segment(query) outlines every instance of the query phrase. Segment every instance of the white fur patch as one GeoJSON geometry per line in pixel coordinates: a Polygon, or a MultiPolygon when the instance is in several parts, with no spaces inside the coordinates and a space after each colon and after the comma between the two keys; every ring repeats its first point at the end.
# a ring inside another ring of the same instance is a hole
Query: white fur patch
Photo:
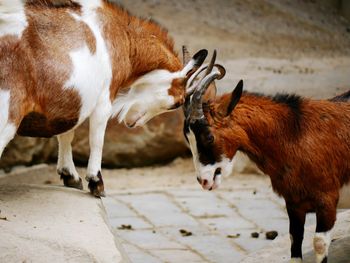
{"type": "Polygon", "coordinates": [[[90,117],[89,129],[89,133],[90,153],[87,171],[87,178],[88,180],[92,178],[96,181],[98,181],[96,176],[101,169],[102,152],[104,141],[104,137],[107,124],[108,120],[111,115],[111,110],[112,106],[109,99],[109,92],[104,92],[106,93],[102,94],[96,108],[90,117]]]}
{"type": "Polygon", "coordinates": [[[0,106],[1,104],[0,113],[0,158],[4,149],[8,143],[14,136],[16,132],[16,128],[15,125],[11,124],[9,121],[9,117],[10,95],[10,91],[8,90],[0,89],[0,106]]]}
{"type": "Polygon", "coordinates": [[[9,111],[10,93],[10,91],[8,90],[0,89],[0,106],[1,104],[0,113],[0,133],[1,133],[8,121],[9,111]]]}
{"type": "Polygon", "coordinates": [[[3,151],[8,143],[12,140],[16,133],[16,126],[9,122],[9,116],[10,100],[11,96],[9,90],[0,90],[0,158],[1,156],[3,151]]]}
{"type": "Polygon", "coordinates": [[[20,38],[23,32],[28,25],[24,10],[24,5],[22,1],[18,0],[1,0],[0,3],[0,37],[6,35],[15,35],[20,38]]]}
{"type": "Polygon", "coordinates": [[[0,158],[4,149],[7,145],[14,137],[16,133],[16,127],[15,125],[11,123],[7,123],[3,129],[0,134],[0,158]]]}
{"type": "Polygon", "coordinates": [[[316,233],[315,233],[313,245],[314,245],[314,249],[316,257],[316,261],[317,263],[321,263],[324,258],[328,255],[328,252],[329,246],[331,242],[331,236],[330,231],[326,231],[328,232],[316,233]]]}
{"type": "Polygon", "coordinates": [[[208,185],[204,186],[204,189],[208,189],[212,188],[213,189],[217,188],[221,184],[221,180],[222,176],[228,176],[232,172],[233,166],[233,161],[228,158],[222,155],[222,160],[213,164],[204,165],[200,162],[199,157],[196,140],[194,133],[190,129],[190,131],[187,135],[193,157],[193,161],[196,172],[197,178],[208,181],[208,185]],[[214,180],[215,171],[219,168],[221,169],[221,174],[217,175],[214,180]]]}
{"type": "Polygon", "coordinates": [[[172,73],[166,70],[155,70],[146,74],[134,82],[128,92],[124,94],[120,94],[113,103],[113,116],[118,116],[119,123],[123,121],[129,126],[140,126],[142,125],[155,116],[167,111],[171,107],[174,105],[174,97],[168,94],[168,90],[171,88],[171,84],[174,79],[181,77],[183,77],[182,71],[172,73]]]}
{"type": "Polygon", "coordinates": [[[94,109],[102,93],[109,92],[109,89],[112,76],[112,71],[110,59],[106,44],[103,38],[98,19],[95,9],[102,3],[96,0],[90,1],[79,1],[82,5],[83,11],[82,17],[72,13],[74,18],[87,24],[91,30],[96,40],[96,51],[93,55],[85,43],[81,48],[80,48],[70,53],[73,66],[73,72],[69,79],[65,84],[65,88],[75,88],[79,93],[82,100],[82,106],[80,113],[78,125],[90,115],[94,109]]]}
{"type": "Polygon", "coordinates": [[[91,10],[93,10],[97,8],[102,7],[102,1],[100,0],[75,0],[75,2],[79,3],[82,7],[84,11],[91,10]]]}

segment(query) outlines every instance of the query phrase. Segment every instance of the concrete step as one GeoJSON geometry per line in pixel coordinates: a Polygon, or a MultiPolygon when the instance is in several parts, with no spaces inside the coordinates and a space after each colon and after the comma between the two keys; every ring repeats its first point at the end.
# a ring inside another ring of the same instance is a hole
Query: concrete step
{"type": "Polygon", "coordinates": [[[63,187],[45,185],[13,184],[2,184],[0,179],[0,230],[1,234],[0,245],[0,262],[69,262],[124,262],[123,255],[118,248],[118,244],[109,227],[105,210],[100,199],[92,197],[89,193],[63,187]]]}

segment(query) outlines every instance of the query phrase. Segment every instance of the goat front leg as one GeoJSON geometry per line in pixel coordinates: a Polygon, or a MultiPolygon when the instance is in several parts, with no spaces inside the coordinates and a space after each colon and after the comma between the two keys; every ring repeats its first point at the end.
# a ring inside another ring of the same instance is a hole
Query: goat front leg
{"type": "Polygon", "coordinates": [[[71,144],[74,137],[74,129],[63,134],[57,135],[59,149],[58,153],[57,172],[63,181],[65,186],[74,188],[82,190],[83,186],[82,181],[74,165],[72,154],[72,149],[71,144]]]}
{"type": "Polygon", "coordinates": [[[316,256],[316,263],[326,263],[327,259],[329,246],[331,242],[331,231],[335,223],[336,219],[336,211],[337,197],[336,201],[322,202],[322,207],[319,207],[316,212],[317,223],[316,227],[316,231],[313,242],[314,249],[316,256]]]}
{"type": "Polygon", "coordinates": [[[302,245],[304,234],[304,228],[306,213],[306,211],[297,208],[296,209],[294,205],[287,204],[287,210],[289,218],[290,228],[289,228],[291,243],[291,262],[302,262],[302,245]]]}
{"type": "Polygon", "coordinates": [[[101,173],[101,167],[102,155],[104,139],[105,132],[108,120],[111,114],[111,108],[112,108],[110,103],[102,103],[96,108],[90,117],[89,130],[90,155],[88,164],[86,180],[89,182],[88,184],[91,194],[97,197],[105,197],[104,185],[101,173]]]}
{"type": "Polygon", "coordinates": [[[0,132],[0,159],[1,157],[3,152],[8,143],[13,139],[16,133],[17,127],[14,125],[9,123],[8,122],[0,132]]]}

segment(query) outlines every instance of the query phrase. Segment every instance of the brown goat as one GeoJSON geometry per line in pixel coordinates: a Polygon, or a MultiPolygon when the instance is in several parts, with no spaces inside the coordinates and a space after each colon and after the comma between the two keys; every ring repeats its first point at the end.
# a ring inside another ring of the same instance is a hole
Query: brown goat
{"type": "MultiPolygon", "coordinates": [[[[330,232],[336,220],[336,207],[338,202],[340,189],[350,182],[350,104],[346,102],[349,98],[349,92],[329,100],[313,100],[294,95],[277,95],[272,97],[249,93],[242,93],[243,81],[240,81],[233,92],[219,97],[203,95],[211,82],[220,75],[214,72],[199,83],[191,101],[187,101],[184,107],[186,117],[184,131],[186,137],[190,144],[196,169],[197,179],[204,189],[212,190],[220,184],[222,175],[229,174],[232,169],[232,160],[237,150],[245,153],[266,174],[270,176],[273,190],[285,199],[290,224],[291,246],[291,256],[293,262],[301,262],[305,217],[307,212],[316,212],[317,222],[316,232],[314,240],[314,247],[317,262],[327,262],[328,249],[330,242],[330,232]]],[[[215,94],[212,89],[210,94],[215,94]]]]}
{"type": "Polygon", "coordinates": [[[101,173],[101,161],[105,129],[109,118],[116,116],[130,127],[142,125],[158,114],[175,109],[183,104],[187,93],[185,87],[187,81],[201,65],[207,55],[207,50],[202,50],[196,53],[188,64],[183,65],[174,49],[173,41],[165,30],[153,21],[137,18],[118,6],[106,0],[1,0],[0,8],[0,156],[8,143],[16,134],[35,137],[49,137],[57,135],[59,144],[58,164],[57,169],[66,186],[82,189],[82,183],[73,163],[71,145],[75,129],[88,117],[90,122],[90,156],[86,175],[91,193],[96,196],[104,196],[104,188],[101,173]]]}

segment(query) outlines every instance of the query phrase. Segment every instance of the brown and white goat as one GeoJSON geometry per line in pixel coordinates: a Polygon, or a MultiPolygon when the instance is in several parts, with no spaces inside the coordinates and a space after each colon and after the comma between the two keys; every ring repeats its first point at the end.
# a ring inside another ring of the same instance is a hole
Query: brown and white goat
{"type": "Polygon", "coordinates": [[[185,86],[188,79],[201,65],[207,55],[207,50],[198,51],[189,62],[183,66],[174,49],[173,41],[168,35],[166,31],[154,22],[134,17],[120,7],[105,0],[30,0],[26,1],[14,0],[1,0],[0,8],[0,156],[8,143],[16,134],[35,137],[49,137],[57,135],[59,146],[57,170],[66,186],[82,189],[82,183],[73,163],[71,145],[75,129],[88,117],[90,122],[90,156],[86,175],[91,193],[96,196],[104,196],[104,188],[101,173],[102,150],[106,125],[109,118],[116,116],[129,127],[142,125],[156,115],[174,109],[183,104],[186,94],[185,86]]]}
{"type": "Polygon", "coordinates": [[[207,89],[214,79],[223,75],[214,71],[197,84],[197,88],[191,99],[186,101],[184,106],[185,118],[184,132],[191,148],[198,181],[204,189],[212,190],[219,186],[222,176],[229,174],[232,170],[232,159],[238,150],[248,155],[266,175],[270,176],[273,190],[285,200],[290,223],[291,247],[292,262],[301,262],[305,217],[307,212],[316,212],[317,224],[314,240],[314,247],[317,262],[327,262],[328,249],[330,242],[330,231],[333,227],[336,220],[336,207],[338,202],[340,189],[350,182],[350,112],[349,93],[334,98],[330,100],[312,100],[293,95],[278,95],[271,97],[249,93],[242,93],[243,81],[240,81],[233,92],[219,97],[215,96],[215,87],[207,89]]]}

